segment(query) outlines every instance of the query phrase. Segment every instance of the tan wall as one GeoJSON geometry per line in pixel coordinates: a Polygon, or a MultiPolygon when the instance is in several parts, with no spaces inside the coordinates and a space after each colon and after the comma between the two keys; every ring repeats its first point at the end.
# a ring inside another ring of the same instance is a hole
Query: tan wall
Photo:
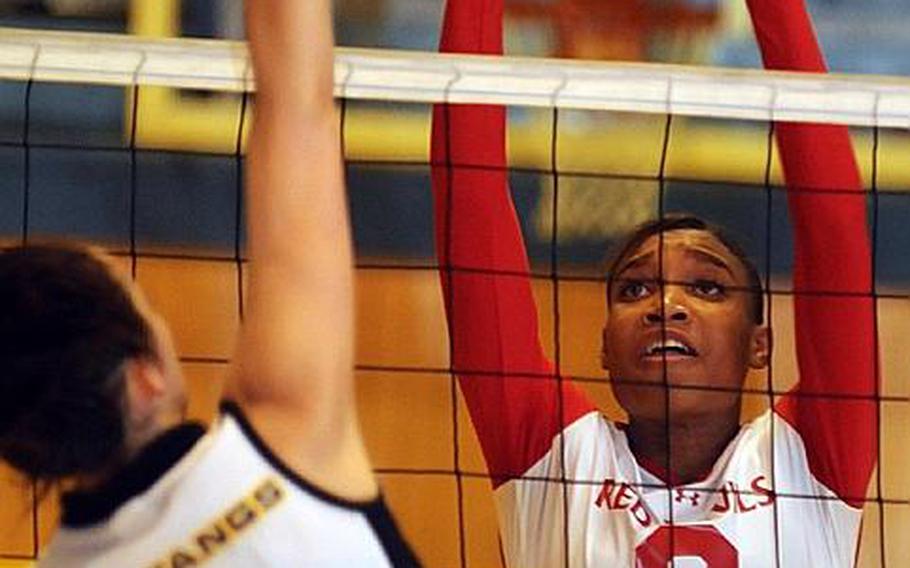
{"type": "MultiPolygon", "coordinates": [[[[357,344],[359,365],[370,368],[395,367],[421,368],[427,372],[397,372],[381,369],[358,371],[358,392],[362,419],[375,466],[380,469],[383,486],[404,530],[428,567],[460,566],[460,537],[464,542],[467,566],[487,568],[500,566],[494,510],[476,439],[451,377],[443,371],[448,365],[448,346],[437,276],[429,271],[362,270],[359,275],[357,344]],[[461,485],[460,516],[454,443],[456,439],[461,485]]],[[[227,358],[238,320],[236,309],[237,289],[235,267],[229,263],[152,260],[139,260],[138,277],[154,304],[172,323],[181,356],[227,358]]],[[[567,375],[599,377],[598,358],[603,294],[602,285],[572,282],[560,284],[561,358],[567,375]]],[[[40,508],[36,525],[30,488],[3,469],[0,473],[0,556],[28,558],[34,553],[34,526],[44,543],[54,528],[56,509],[51,497],[40,508]]],[[[910,354],[900,347],[910,335],[910,301],[882,300],[879,305],[885,395],[910,396],[910,354]]],[[[882,495],[887,499],[910,501],[910,460],[901,436],[910,429],[910,403],[882,403],[883,433],[881,468],[882,495]]],[[[880,567],[880,517],[885,521],[885,550],[888,566],[901,566],[910,556],[910,504],[884,506],[869,503],[864,524],[862,567],[880,567]]],[[[224,364],[197,363],[184,366],[193,393],[191,415],[208,419],[214,414],[224,364]]],[[[794,377],[792,330],[787,298],[780,298],[773,305],[776,338],[775,375],[780,379],[794,377]]],[[[541,313],[544,345],[553,353],[553,286],[543,281],[535,289],[541,313]]],[[[609,416],[621,415],[605,383],[584,384],[609,416]]],[[[745,414],[750,417],[768,405],[765,395],[747,397],[745,414]]],[[[763,374],[752,377],[750,385],[760,389],[766,380],[763,374]]],[[[876,496],[876,482],[869,493],[876,496]]],[[[783,389],[787,380],[774,385],[783,389]]]]}

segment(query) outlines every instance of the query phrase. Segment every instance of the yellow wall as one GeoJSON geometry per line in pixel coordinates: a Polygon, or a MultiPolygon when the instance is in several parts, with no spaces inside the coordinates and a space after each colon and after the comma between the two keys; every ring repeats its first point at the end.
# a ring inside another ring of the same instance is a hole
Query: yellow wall
{"type": "MultiPolygon", "coordinates": [[[[379,470],[420,470],[424,473],[392,472],[380,474],[386,493],[403,529],[429,567],[460,566],[457,485],[453,475],[454,463],[451,377],[444,373],[408,373],[374,370],[358,372],[358,392],[362,418],[372,457],[379,470]]],[[[359,274],[357,343],[359,365],[373,367],[411,367],[445,369],[448,365],[447,339],[437,278],[433,271],[361,270],[359,274]]],[[[138,263],[138,278],[154,304],[172,323],[181,355],[192,357],[227,357],[237,323],[235,266],[230,263],[144,259],[138,263]]],[[[500,566],[495,520],[488,482],[479,476],[485,469],[465,411],[459,400],[457,407],[459,470],[467,474],[462,477],[463,535],[468,566],[483,568],[500,566]]],[[[603,293],[599,284],[573,282],[560,284],[561,344],[565,371],[576,376],[598,376],[597,357],[603,293]]],[[[910,356],[899,347],[910,334],[910,302],[884,299],[880,303],[885,394],[907,397],[910,392],[910,356]]],[[[29,558],[33,552],[31,490],[4,470],[0,474],[0,556],[29,558]]],[[[910,460],[900,433],[910,430],[910,403],[883,404],[882,491],[885,498],[910,500],[910,460]]],[[[192,416],[211,418],[217,403],[223,364],[198,363],[185,365],[192,392],[192,416]]],[[[910,533],[910,504],[885,509],[887,566],[898,566],[910,556],[910,541],[902,537],[910,533]]],[[[773,305],[777,347],[774,366],[778,377],[793,377],[792,327],[786,298],[780,298],[773,305]]],[[[879,506],[869,503],[864,526],[862,567],[879,567],[879,506]]],[[[545,344],[552,351],[552,285],[542,281],[535,289],[541,310],[545,344]]],[[[40,542],[45,542],[52,530],[56,513],[52,497],[40,508],[40,542]]],[[[611,416],[619,413],[605,384],[585,385],[611,416]]],[[[764,395],[747,399],[747,416],[759,411],[767,404],[764,395]]],[[[755,376],[753,386],[763,385],[764,376],[755,376]]]]}

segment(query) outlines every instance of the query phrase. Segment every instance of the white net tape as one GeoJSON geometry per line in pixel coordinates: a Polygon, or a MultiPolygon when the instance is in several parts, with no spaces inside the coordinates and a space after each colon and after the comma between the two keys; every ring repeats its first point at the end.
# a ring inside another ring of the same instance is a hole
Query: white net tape
{"type": "MultiPolygon", "coordinates": [[[[339,48],[336,52],[336,95],[354,99],[425,103],[440,102],[493,104],[654,113],[764,121],[771,120],[904,128],[910,127],[910,79],[886,77],[806,74],[678,66],[479,56],[444,55],[424,52],[339,48]]],[[[144,85],[233,92],[254,88],[244,43],[215,40],[151,39],[120,35],[40,31],[0,28],[0,79],[29,80],[108,85],[144,85]]]]}

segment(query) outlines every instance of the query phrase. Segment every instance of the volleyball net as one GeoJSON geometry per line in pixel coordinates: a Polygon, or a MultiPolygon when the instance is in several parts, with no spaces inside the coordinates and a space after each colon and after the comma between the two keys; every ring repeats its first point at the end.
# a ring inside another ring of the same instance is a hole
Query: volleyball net
{"type": "MultiPolygon", "coordinates": [[[[531,262],[530,276],[541,319],[541,339],[560,376],[571,377],[614,419],[624,416],[599,365],[600,337],[605,311],[603,261],[613,246],[639,222],[677,211],[695,212],[735,234],[760,270],[776,345],[771,371],[753,372],[743,389],[744,417],[755,417],[788,390],[796,376],[792,315],[792,250],[782,176],[774,145],[774,121],[849,125],[867,190],[877,320],[881,385],[875,397],[881,421],[878,466],[866,502],[859,566],[897,566],[910,555],[910,543],[898,536],[910,529],[910,458],[900,438],[910,423],[910,363],[903,348],[910,333],[910,230],[910,134],[910,80],[891,78],[437,54],[339,48],[335,68],[358,266],[357,384],[364,429],[383,488],[404,529],[427,566],[500,566],[501,560],[489,475],[454,375],[434,247],[429,138],[433,103],[504,105],[509,111],[508,175],[531,262]]],[[[1,29],[0,42],[0,239],[8,244],[61,238],[94,241],[110,249],[172,325],[191,388],[191,416],[212,419],[234,334],[242,318],[246,263],[242,187],[245,141],[255,109],[254,80],[243,43],[199,40],[153,40],[124,36],[1,29]]],[[[53,500],[38,504],[33,488],[4,472],[0,492],[0,558],[26,561],[35,557],[56,523],[53,500]]],[[[836,198],[838,188],[806,188],[836,198]]],[[[477,168],[471,164],[446,163],[446,168],[477,168]]]]}

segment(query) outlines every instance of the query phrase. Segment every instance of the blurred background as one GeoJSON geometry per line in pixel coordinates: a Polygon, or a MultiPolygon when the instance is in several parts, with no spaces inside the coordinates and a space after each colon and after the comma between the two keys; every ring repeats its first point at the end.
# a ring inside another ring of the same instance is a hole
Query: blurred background
{"type": "MultiPolygon", "coordinates": [[[[710,182],[749,186],[764,184],[767,125],[703,119],[675,119],[664,173],[659,171],[664,117],[565,112],[560,119],[558,170],[565,176],[559,231],[565,268],[596,274],[605,249],[630,227],[654,214],[661,197],[666,207],[693,210],[733,228],[760,263],[776,274],[787,275],[790,260],[784,209],[772,214],[781,247],[765,252],[764,220],[754,212],[767,204],[758,192],[712,192],[710,182]],[[669,182],[662,186],[640,180],[662,174],[669,182]],[[591,173],[630,177],[610,180],[585,178],[591,173]]],[[[744,0],[506,0],[506,53],[514,55],[747,67],[761,67],[744,0]]],[[[426,171],[429,108],[421,105],[367,105],[351,103],[347,155],[353,161],[350,176],[358,249],[363,256],[422,262],[432,256],[426,171]],[[400,162],[415,166],[374,170],[373,162],[400,162]],[[396,187],[377,200],[377,189],[396,187]]],[[[242,38],[242,0],[0,0],[0,26],[100,31],[155,36],[242,38]]],[[[833,72],[910,75],[910,13],[903,0],[807,0],[833,72]]],[[[138,146],[151,150],[230,154],[236,145],[237,101],[221,95],[147,90],[140,97],[138,146]]],[[[139,226],[152,241],[206,248],[229,248],[234,242],[232,230],[218,234],[218,220],[231,212],[233,192],[201,192],[193,180],[194,172],[208,168],[214,187],[224,187],[232,168],[168,153],[155,158],[172,173],[155,178],[170,185],[172,209],[148,208],[149,223],[139,226]],[[190,227],[175,227],[173,213],[198,208],[199,222],[190,227]]],[[[122,148],[130,118],[123,90],[45,86],[36,89],[30,139],[53,145],[65,139],[77,146],[122,148]]],[[[335,0],[339,45],[435,51],[444,0],[335,0]]],[[[909,138],[905,132],[882,132],[875,155],[872,132],[856,130],[856,147],[868,186],[903,193],[910,185],[909,138]]],[[[545,264],[550,256],[552,197],[548,176],[514,174],[513,182],[535,265],[545,264]]],[[[897,262],[903,251],[910,250],[910,230],[899,219],[910,218],[910,200],[883,195],[879,280],[890,288],[910,281],[910,263],[897,262]]],[[[510,119],[510,165],[548,173],[550,114],[512,108],[510,119]]],[[[43,169],[42,190],[61,210],[80,211],[67,205],[66,179],[78,178],[80,168],[90,178],[109,178],[101,164],[89,170],[80,160],[43,169]]],[[[15,85],[0,93],[0,136],[11,143],[21,137],[22,99],[15,85]]],[[[116,214],[85,219],[95,237],[121,241],[122,219],[116,214]]],[[[37,227],[52,234],[69,234],[58,214],[33,210],[37,227]]],[[[0,213],[0,232],[16,231],[15,205],[7,200],[7,214],[0,213]]]]}
{"type": "MultiPolygon", "coordinates": [[[[758,59],[742,0],[506,0],[509,53],[526,55],[741,66],[758,66],[758,59]]],[[[833,71],[887,74],[910,74],[910,59],[904,56],[910,49],[910,34],[905,33],[910,16],[905,0],[807,0],[833,71]]],[[[341,45],[435,50],[443,0],[337,0],[338,38],[341,45]]],[[[114,31],[127,31],[131,0],[3,0],[0,4],[0,24],[7,25],[114,31]]],[[[146,3],[152,11],[178,4],[181,33],[188,36],[242,38],[242,0],[165,0],[146,3]]]]}

